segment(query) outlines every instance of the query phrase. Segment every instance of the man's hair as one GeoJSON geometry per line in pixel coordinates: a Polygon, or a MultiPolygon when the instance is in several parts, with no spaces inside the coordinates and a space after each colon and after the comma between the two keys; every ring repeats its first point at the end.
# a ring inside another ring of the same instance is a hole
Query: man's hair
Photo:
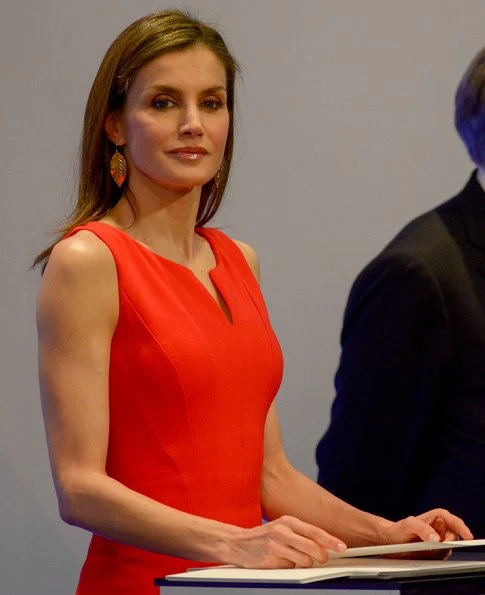
{"type": "Polygon", "coordinates": [[[485,48],[482,48],[471,62],[463,76],[457,89],[455,99],[455,126],[466,147],[471,158],[476,165],[485,167],[485,48]]]}

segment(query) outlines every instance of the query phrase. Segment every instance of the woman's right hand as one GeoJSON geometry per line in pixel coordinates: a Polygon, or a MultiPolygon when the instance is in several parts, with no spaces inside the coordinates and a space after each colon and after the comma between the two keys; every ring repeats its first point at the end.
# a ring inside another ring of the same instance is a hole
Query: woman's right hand
{"type": "Polygon", "coordinates": [[[237,532],[233,543],[231,543],[232,563],[238,566],[246,568],[268,569],[275,568],[305,568],[312,567],[315,563],[325,563],[328,559],[328,550],[337,551],[344,551],[347,547],[342,541],[316,526],[312,525],[290,516],[283,516],[278,519],[250,529],[242,529],[237,532]]]}

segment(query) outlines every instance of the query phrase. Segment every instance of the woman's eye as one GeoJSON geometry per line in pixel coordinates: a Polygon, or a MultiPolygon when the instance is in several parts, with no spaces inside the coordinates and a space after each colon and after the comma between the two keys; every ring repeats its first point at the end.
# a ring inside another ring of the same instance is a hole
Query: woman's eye
{"type": "Polygon", "coordinates": [[[202,103],[203,107],[209,110],[215,110],[221,107],[222,106],[222,102],[220,100],[216,99],[207,99],[202,103]]]}
{"type": "Polygon", "coordinates": [[[172,107],[175,105],[174,101],[168,98],[160,97],[156,97],[152,102],[152,106],[158,109],[167,109],[172,107]]]}

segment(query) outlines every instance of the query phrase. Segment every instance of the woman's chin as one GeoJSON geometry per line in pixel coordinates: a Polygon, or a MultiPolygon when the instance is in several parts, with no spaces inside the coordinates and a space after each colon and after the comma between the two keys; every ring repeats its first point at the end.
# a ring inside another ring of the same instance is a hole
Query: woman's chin
{"type": "Polygon", "coordinates": [[[191,176],[193,177],[176,178],[161,181],[160,186],[178,193],[183,193],[185,194],[190,192],[196,188],[201,188],[205,184],[211,180],[212,178],[203,177],[199,176],[191,176]]]}
{"type": "Polygon", "coordinates": [[[176,180],[164,180],[157,183],[159,188],[172,193],[180,196],[189,194],[195,190],[201,188],[204,183],[196,182],[191,183],[186,180],[182,181],[176,180]]]}

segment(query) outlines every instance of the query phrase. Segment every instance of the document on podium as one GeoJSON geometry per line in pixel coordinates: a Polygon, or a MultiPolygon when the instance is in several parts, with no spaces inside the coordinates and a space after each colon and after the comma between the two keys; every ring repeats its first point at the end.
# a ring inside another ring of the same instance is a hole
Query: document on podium
{"type": "Polygon", "coordinates": [[[365,578],[384,579],[485,572],[485,560],[421,560],[377,558],[372,556],[432,550],[485,546],[485,539],[477,540],[438,542],[420,542],[387,546],[377,546],[358,548],[350,548],[341,554],[335,555],[323,565],[316,565],[312,568],[280,569],[247,569],[231,566],[218,566],[192,570],[182,573],[169,575],[164,578],[168,581],[199,582],[272,583],[302,584],[338,578],[365,578]]]}
{"type": "Polygon", "coordinates": [[[399,544],[382,545],[353,548],[349,548],[343,552],[329,552],[329,558],[359,557],[368,556],[382,556],[392,554],[396,554],[409,553],[423,551],[442,550],[485,546],[485,539],[477,539],[473,540],[464,540],[436,542],[426,542],[422,541],[399,544]]]}

